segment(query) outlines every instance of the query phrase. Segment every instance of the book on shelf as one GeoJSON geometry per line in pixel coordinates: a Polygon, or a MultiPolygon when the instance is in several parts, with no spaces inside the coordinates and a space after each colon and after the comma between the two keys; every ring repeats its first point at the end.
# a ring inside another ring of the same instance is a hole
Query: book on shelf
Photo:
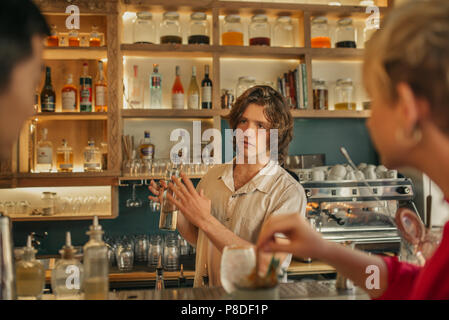
{"type": "Polygon", "coordinates": [[[277,84],[278,90],[283,96],[291,109],[307,109],[308,103],[308,93],[307,72],[305,64],[301,62],[294,70],[290,70],[277,78],[277,84]]]}

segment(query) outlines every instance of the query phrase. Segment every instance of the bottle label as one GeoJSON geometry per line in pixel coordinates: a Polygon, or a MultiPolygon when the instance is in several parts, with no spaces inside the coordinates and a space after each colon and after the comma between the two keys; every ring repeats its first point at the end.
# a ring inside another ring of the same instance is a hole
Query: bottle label
{"type": "Polygon", "coordinates": [[[63,163],[65,164],[61,164],[59,165],[60,169],[72,169],[73,167],[73,165],[69,163],[63,163]]]}
{"type": "Polygon", "coordinates": [[[174,93],[176,94],[172,94],[172,108],[175,109],[184,109],[184,94],[182,93],[174,93]]]}
{"type": "Polygon", "coordinates": [[[203,87],[202,88],[202,102],[211,102],[212,100],[212,87],[210,86],[205,86],[203,87]]]}
{"type": "Polygon", "coordinates": [[[101,167],[101,163],[97,162],[91,163],[85,162],[84,165],[85,168],[99,168],[101,167]]]}
{"type": "Polygon", "coordinates": [[[53,149],[50,147],[39,147],[37,150],[37,163],[40,164],[52,164],[52,155],[53,149]]]}
{"type": "Polygon", "coordinates": [[[198,109],[199,107],[199,95],[197,94],[192,94],[189,96],[188,107],[191,109],[198,109]]]}
{"type": "Polygon", "coordinates": [[[154,77],[151,77],[151,86],[149,87],[154,88],[160,88],[161,86],[161,78],[156,76],[152,76],[154,77]]]}
{"type": "Polygon", "coordinates": [[[92,88],[88,87],[83,87],[80,93],[80,111],[83,112],[91,112],[92,110],[92,88]]]}
{"type": "Polygon", "coordinates": [[[99,86],[101,85],[97,86],[96,87],[95,96],[95,100],[96,106],[104,106],[107,104],[105,103],[106,87],[104,86],[99,86]]]}
{"type": "Polygon", "coordinates": [[[54,96],[49,96],[47,97],[43,97],[42,101],[41,102],[41,107],[42,111],[55,111],[55,101],[54,96]]]}
{"type": "Polygon", "coordinates": [[[141,148],[140,153],[141,153],[140,156],[141,159],[149,160],[153,159],[153,155],[154,151],[153,147],[149,146],[147,147],[145,147],[141,148]]]}
{"type": "Polygon", "coordinates": [[[68,110],[75,111],[76,109],[76,95],[74,91],[67,91],[62,93],[62,110],[68,110]]]}

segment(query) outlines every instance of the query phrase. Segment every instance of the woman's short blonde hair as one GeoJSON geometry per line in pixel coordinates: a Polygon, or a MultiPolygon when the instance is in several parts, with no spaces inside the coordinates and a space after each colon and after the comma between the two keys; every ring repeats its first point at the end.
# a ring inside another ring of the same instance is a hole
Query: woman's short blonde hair
{"type": "Polygon", "coordinates": [[[410,86],[417,97],[427,100],[430,105],[432,118],[441,129],[449,133],[449,0],[415,0],[398,7],[388,14],[380,28],[366,44],[364,70],[364,79],[365,85],[371,94],[375,91],[382,95],[389,102],[395,103],[397,99],[396,86],[403,81],[410,86]]]}

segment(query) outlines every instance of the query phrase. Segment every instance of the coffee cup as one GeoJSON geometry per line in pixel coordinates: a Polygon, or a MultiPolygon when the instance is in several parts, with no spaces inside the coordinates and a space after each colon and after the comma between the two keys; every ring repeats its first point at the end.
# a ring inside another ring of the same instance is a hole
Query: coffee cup
{"type": "Polygon", "coordinates": [[[330,169],[329,174],[328,180],[340,180],[344,179],[345,176],[347,172],[346,173],[346,169],[343,165],[337,164],[330,169]]]}
{"type": "Polygon", "coordinates": [[[325,172],[322,170],[313,170],[311,173],[311,180],[314,181],[324,181],[325,179],[325,172]]]}

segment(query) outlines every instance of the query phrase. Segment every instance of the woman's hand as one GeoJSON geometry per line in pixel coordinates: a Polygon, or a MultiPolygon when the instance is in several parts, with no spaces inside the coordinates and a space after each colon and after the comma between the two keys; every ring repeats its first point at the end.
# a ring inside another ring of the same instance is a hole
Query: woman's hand
{"type": "Polygon", "coordinates": [[[286,252],[291,253],[295,256],[303,258],[319,258],[325,247],[326,243],[320,235],[319,233],[312,229],[306,219],[298,214],[283,214],[270,217],[263,226],[257,242],[257,247],[261,250],[267,252],[286,252]],[[289,239],[289,244],[285,241],[277,242],[275,236],[276,233],[282,233],[289,239]]]}
{"type": "Polygon", "coordinates": [[[175,197],[168,193],[166,198],[180,210],[184,217],[197,227],[201,228],[200,225],[206,222],[211,216],[211,200],[206,197],[203,190],[198,193],[189,178],[183,173],[181,173],[182,182],[178,177],[172,177],[174,184],[170,182],[168,186],[174,193],[175,197]]]}
{"type": "Polygon", "coordinates": [[[154,181],[155,180],[151,180],[150,183],[149,190],[156,196],[149,196],[148,198],[151,200],[159,203],[162,204],[163,196],[165,189],[167,189],[167,186],[164,180],[160,180],[160,186],[157,185],[154,181]]]}

